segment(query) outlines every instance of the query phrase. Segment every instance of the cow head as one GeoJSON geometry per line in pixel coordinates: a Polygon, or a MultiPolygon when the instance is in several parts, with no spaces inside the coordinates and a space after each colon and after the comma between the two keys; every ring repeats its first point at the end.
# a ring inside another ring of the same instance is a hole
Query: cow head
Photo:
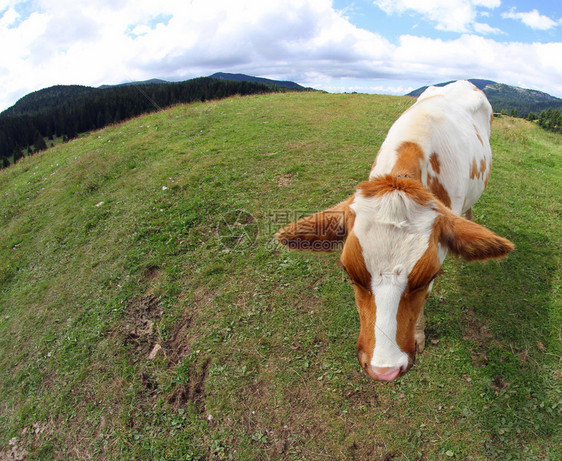
{"type": "Polygon", "coordinates": [[[357,345],[359,362],[364,370],[374,379],[390,381],[407,372],[413,363],[415,352],[414,330],[435,277],[439,274],[442,262],[448,250],[470,261],[502,257],[514,248],[512,243],[481,226],[456,215],[418,182],[404,177],[383,176],[360,184],[354,195],[334,207],[304,218],[283,228],[276,236],[281,243],[294,250],[331,251],[342,248],[340,263],[351,279],[360,320],[360,331],[357,345]]]}

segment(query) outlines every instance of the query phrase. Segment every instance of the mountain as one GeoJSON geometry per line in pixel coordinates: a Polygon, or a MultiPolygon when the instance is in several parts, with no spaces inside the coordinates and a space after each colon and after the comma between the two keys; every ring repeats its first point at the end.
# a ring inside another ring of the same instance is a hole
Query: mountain
{"type": "Polygon", "coordinates": [[[14,105],[0,113],[0,117],[5,116],[32,115],[49,112],[59,107],[68,101],[76,101],[88,96],[95,94],[101,90],[92,87],[79,85],[58,85],[42,89],[28,94],[19,99],[14,105]]]}
{"type": "MultiPolygon", "coordinates": [[[[549,108],[562,110],[562,99],[558,98],[537,90],[527,89],[495,82],[490,80],[478,79],[470,79],[468,80],[485,93],[495,112],[508,111],[516,110],[517,115],[521,117],[525,117],[531,112],[538,113],[549,108]]],[[[413,91],[407,94],[407,96],[418,97],[429,86],[424,86],[413,91]]],[[[433,86],[444,86],[453,81],[451,81],[434,84],[433,86]]]]}
{"type": "Polygon", "coordinates": [[[57,85],[39,90],[28,94],[20,99],[11,107],[0,113],[1,116],[32,115],[45,113],[69,103],[73,103],[84,98],[101,95],[103,90],[127,87],[136,87],[148,85],[166,85],[174,83],[158,79],[151,79],[144,81],[127,82],[114,85],[102,85],[98,87],[94,87],[79,85],[57,85]]]}
{"type": "Polygon", "coordinates": [[[244,81],[257,83],[261,83],[280,86],[283,86],[295,89],[300,89],[304,90],[304,87],[294,82],[290,81],[281,81],[268,79],[266,78],[249,76],[244,74],[236,74],[219,72],[209,76],[210,78],[214,78],[224,80],[244,81]]]}

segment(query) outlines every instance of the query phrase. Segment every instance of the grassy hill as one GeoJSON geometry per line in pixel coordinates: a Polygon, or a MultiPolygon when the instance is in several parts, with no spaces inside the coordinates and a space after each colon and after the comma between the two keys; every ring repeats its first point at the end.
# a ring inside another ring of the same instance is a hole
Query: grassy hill
{"type": "Polygon", "coordinates": [[[523,120],[506,117],[493,120],[494,167],[488,189],[474,210],[475,220],[513,241],[518,248],[506,261],[476,264],[448,258],[426,306],[428,347],[408,374],[394,383],[376,383],[360,372],[355,347],[359,326],[351,286],[336,262],[338,256],[288,252],[272,245],[272,234],[290,218],[343,200],[366,175],[392,121],[414,101],[409,97],[288,93],[183,105],[115,125],[27,158],[0,174],[0,458],[72,459],[561,459],[561,418],[560,191],[561,138],[523,120]]]}

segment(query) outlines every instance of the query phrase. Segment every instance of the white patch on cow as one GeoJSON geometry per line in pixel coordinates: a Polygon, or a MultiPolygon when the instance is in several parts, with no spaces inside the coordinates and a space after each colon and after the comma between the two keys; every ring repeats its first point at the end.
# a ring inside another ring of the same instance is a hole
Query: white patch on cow
{"type": "Polygon", "coordinates": [[[395,191],[379,197],[363,197],[359,191],[351,207],[356,213],[354,232],[360,243],[364,260],[371,277],[372,289],[376,303],[375,345],[370,366],[395,368],[408,366],[408,355],[400,349],[396,341],[397,323],[396,317],[401,297],[407,285],[410,272],[427,249],[437,211],[431,207],[420,205],[402,191],[395,191]]]}
{"type": "Polygon", "coordinates": [[[401,351],[396,341],[397,326],[397,322],[396,318],[401,297],[407,285],[407,276],[390,274],[383,274],[376,283],[372,284],[376,307],[375,340],[375,346],[372,357],[371,364],[372,367],[396,368],[406,368],[408,364],[408,355],[401,351]]]}

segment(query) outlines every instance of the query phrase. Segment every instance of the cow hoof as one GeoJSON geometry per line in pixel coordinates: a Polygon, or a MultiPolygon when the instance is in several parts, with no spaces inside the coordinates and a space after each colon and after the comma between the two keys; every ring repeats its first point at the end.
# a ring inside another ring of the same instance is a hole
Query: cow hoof
{"type": "Polygon", "coordinates": [[[415,336],[415,345],[417,353],[421,353],[424,351],[425,347],[425,335],[421,335],[423,336],[415,336]]]}

